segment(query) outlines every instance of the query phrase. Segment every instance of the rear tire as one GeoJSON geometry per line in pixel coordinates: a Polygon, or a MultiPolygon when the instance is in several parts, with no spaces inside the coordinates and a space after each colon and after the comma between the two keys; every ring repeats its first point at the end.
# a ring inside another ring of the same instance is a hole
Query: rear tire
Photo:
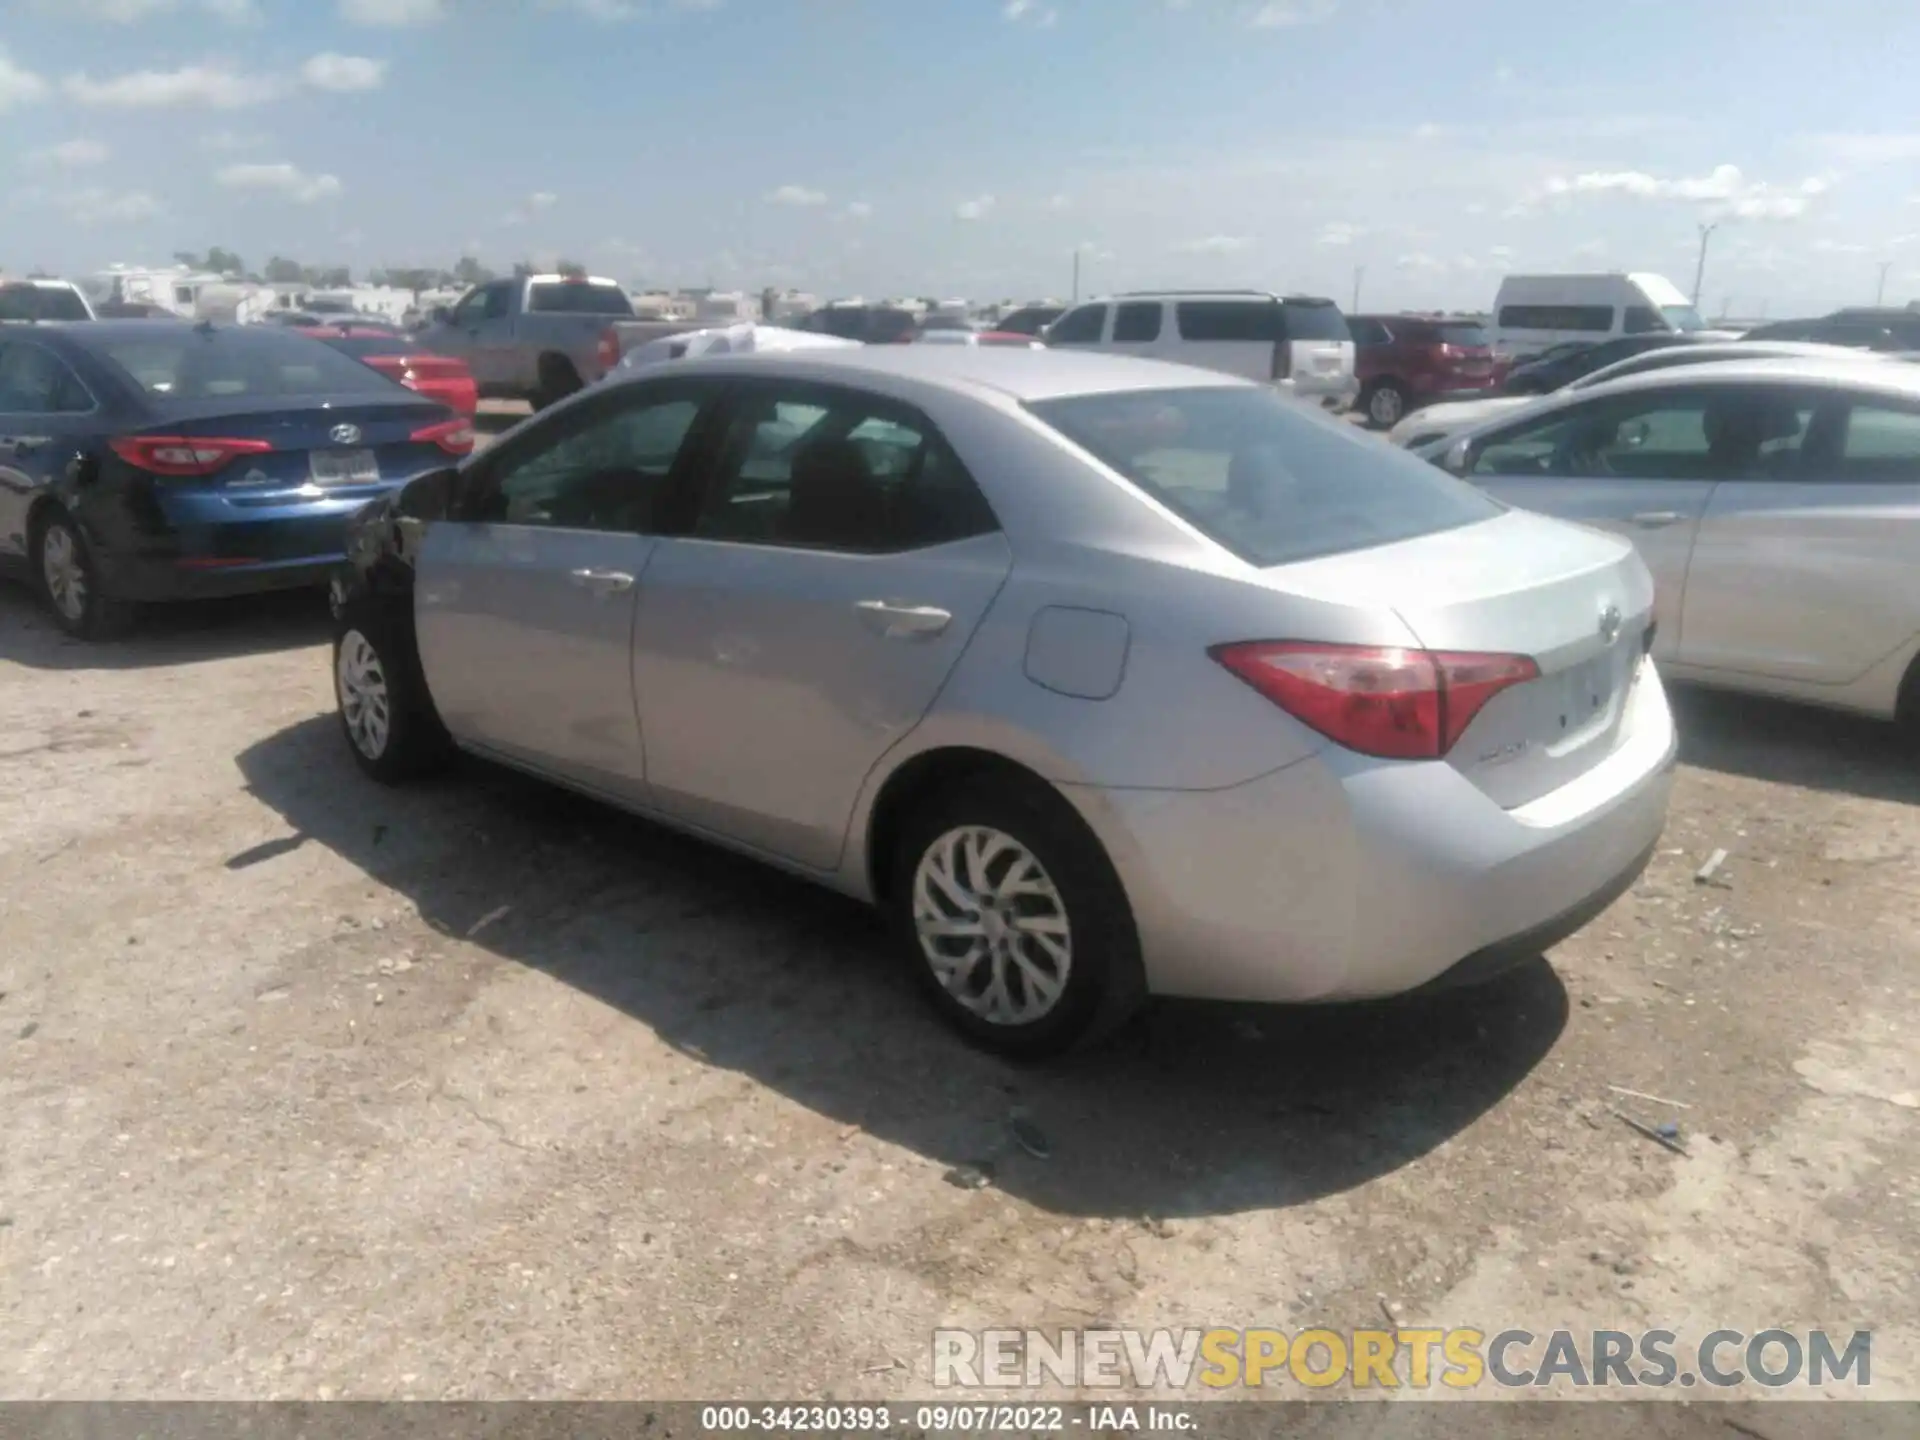
{"type": "Polygon", "coordinates": [[[337,623],[334,650],[334,685],[343,734],[355,761],[366,774],[381,784],[396,785],[439,768],[451,757],[454,747],[432,703],[410,628],[366,602],[347,604],[337,623]]]}
{"type": "Polygon", "coordinates": [[[1361,402],[1370,425],[1382,430],[1389,430],[1408,413],[1408,396],[1406,390],[1394,380],[1382,380],[1373,383],[1368,389],[1361,402]]]}
{"type": "Polygon", "coordinates": [[[1096,838],[1068,802],[1040,784],[993,777],[934,794],[906,820],[895,855],[887,904],[898,950],[942,1018],[978,1046],[1021,1061],[1056,1056],[1118,1027],[1143,1001],[1145,989],[1137,933],[1123,887],[1096,838]]]}
{"type": "Polygon", "coordinates": [[[68,635],[87,641],[104,641],[125,633],[138,615],[134,605],[109,597],[93,553],[76,521],[63,509],[54,508],[34,525],[30,548],[35,586],[58,626],[68,635]]]}
{"type": "Polygon", "coordinates": [[[582,388],[580,377],[571,362],[559,355],[543,356],[539,364],[539,380],[533,403],[536,411],[545,409],[567,398],[582,388]]]}

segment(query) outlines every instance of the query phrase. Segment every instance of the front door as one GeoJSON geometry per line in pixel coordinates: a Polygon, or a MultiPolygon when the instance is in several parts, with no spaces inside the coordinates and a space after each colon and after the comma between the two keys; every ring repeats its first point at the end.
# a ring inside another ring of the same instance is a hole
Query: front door
{"type": "Polygon", "coordinates": [[[818,870],[832,869],[841,854],[855,798],[874,766],[926,713],[1010,570],[1011,553],[985,501],[931,422],[908,407],[855,390],[776,381],[743,383],[723,416],[717,463],[688,535],[661,540],[648,571],[635,628],[633,681],[645,732],[652,803],[693,824],[818,870]]]}
{"type": "Polygon", "coordinates": [[[1774,429],[1784,433],[1796,425],[1805,438],[1796,455],[1780,443],[1776,457],[1750,477],[1718,486],[1701,522],[1685,604],[1681,661],[1698,669],[1819,686],[1847,685],[1908,644],[1920,629],[1920,568],[1914,561],[1920,518],[1920,408],[1875,397],[1840,398],[1794,405],[1774,429]]]}
{"type": "Polygon", "coordinates": [[[435,350],[466,361],[479,387],[498,387],[514,381],[510,360],[512,335],[511,300],[516,281],[493,281],[473,291],[454,308],[445,324],[434,331],[430,340],[435,350]]]}
{"type": "Polygon", "coordinates": [[[1714,395],[1701,389],[1672,389],[1596,399],[1485,435],[1472,446],[1466,478],[1509,505],[1616,532],[1632,541],[1655,579],[1656,658],[1677,658],[1682,643],[1685,595],[1696,531],[1717,482],[1718,463],[1708,431],[1714,395]]]}
{"type": "Polygon", "coordinates": [[[658,543],[658,516],[670,486],[681,483],[693,461],[695,425],[720,391],[717,383],[678,379],[616,390],[549,425],[536,427],[468,469],[455,517],[429,527],[419,559],[415,601],[419,648],[432,695],[448,728],[461,741],[631,800],[643,798],[646,768],[632,690],[630,655],[636,603],[658,543]]]}

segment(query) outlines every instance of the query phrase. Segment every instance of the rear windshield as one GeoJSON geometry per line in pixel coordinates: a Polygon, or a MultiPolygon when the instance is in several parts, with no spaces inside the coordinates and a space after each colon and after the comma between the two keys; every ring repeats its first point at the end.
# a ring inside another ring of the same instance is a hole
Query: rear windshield
{"type": "Polygon", "coordinates": [[[1463,323],[1445,322],[1434,325],[1438,342],[1465,348],[1485,348],[1491,343],[1483,325],[1475,323],[1463,323]]]}
{"type": "Polygon", "coordinates": [[[0,321],[84,321],[90,318],[86,305],[77,292],[65,286],[11,285],[0,287],[0,321]]]}
{"type": "Polygon", "coordinates": [[[1235,554],[1257,566],[1271,566],[1396,542],[1485,520],[1502,512],[1497,502],[1425,462],[1261,386],[1106,393],[1033,402],[1033,413],[1235,554]]]}
{"type": "Polygon", "coordinates": [[[1336,306],[1329,302],[1316,303],[1287,301],[1283,303],[1286,320],[1287,337],[1291,340],[1348,341],[1352,338],[1345,318],[1336,306]]]}
{"type": "Polygon", "coordinates": [[[356,358],[381,355],[406,355],[415,348],[398,336],[377,335],[373,336],[321,337],[321,342],[342,353],[356,358]]]}
{"type": "Polygon", "coordinates": [[[534,313],[568,313],[632,317],[632,306],[625,292],[618,285],[560,281],[556,282],[538,282],[531,285],[527,309],[534,313]]]}
{"type": "Polygon", "coordinates": [[[271,327],[246,327],[175,331],[164,335],[117,338],[91,348],[143,392],[158,398],[192,400],[231,397],[330,397],[361,394],[389,396],[394,392],[390,380],[324,342],[271,327]]]}

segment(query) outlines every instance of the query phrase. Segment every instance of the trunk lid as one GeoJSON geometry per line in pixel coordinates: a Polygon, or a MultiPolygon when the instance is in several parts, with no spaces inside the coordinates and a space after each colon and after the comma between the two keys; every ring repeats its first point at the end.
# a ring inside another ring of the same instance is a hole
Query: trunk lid
{"type": "Polygon", "coordinates": [[[174,406],[139,431],[143,434],[261,441],[273,447],[264,453],[240,455],[211,475],[170,477],[160,481],[162,496],[216,492],[237,508],[280,506],[293,499],[332,500],[362,493],[372,494],[454,460],[434,441],[415,441],[411,436],[422,428],[459,417],[448,407],[397,388],[392,399],[359,397],[332,402],[289,403],[285,398],[248,404],[237,400],[174,406]]]}
{"type": "Polygon", "coordinates": [[[1353,606],[1390,606],[1428,650],[1526,655],[1539,666],[1539,678],[1505,689],[1488,701],[1446,757],[1453,766],[1503,808],[1516,808],[1567,784],[1608,757],[1622,740],[1621,723],[1642,656],[1653,607],[1653,580],[1629,541],[1609,534],[1517,510],[1491,520],[1377,548],[1330,556],[1266,572],[1289,592],[1353,606]]]}

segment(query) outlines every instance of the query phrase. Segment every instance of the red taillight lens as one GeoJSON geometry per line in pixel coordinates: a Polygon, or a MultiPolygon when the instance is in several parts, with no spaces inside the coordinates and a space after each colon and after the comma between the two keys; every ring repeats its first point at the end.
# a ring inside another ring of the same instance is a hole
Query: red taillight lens
{"type": "Polygon", "coordinates": [[[451,455],[466,455],[472,452],[475,442],[475,432],[470,422],[464,419],[454,419],[427,426],[413,432],[410,437],[414,442],[434,443],[451,455]]]}
{"type": "Polygon", "coordinates": [[[155,475],[175,477],[205,476],[213,474],[239,456],[270,453],[273,445],[265,440],[207,437],[153,436],[133,436],[113,439],[108,443],[115,454],[134,467],[155,475]]]}
{"type": "Polygon", "coordinates": [[[610,326],[600,337],[596,347],[596,360],[601,370],[612,370],[619,364],[621,353],[618,332],[610,326]]]}
{"type": "Polygon", "coordinates": [[[1208,653],[1230,671],[1297,719],[1349,749],[1382,758],[1435,759],[1445,756],[1481,709],[1499,691],[1539,677],[1538,665],[1527,656],[1294,642],[1255,642],[1217,646],[1208,653]]]}

